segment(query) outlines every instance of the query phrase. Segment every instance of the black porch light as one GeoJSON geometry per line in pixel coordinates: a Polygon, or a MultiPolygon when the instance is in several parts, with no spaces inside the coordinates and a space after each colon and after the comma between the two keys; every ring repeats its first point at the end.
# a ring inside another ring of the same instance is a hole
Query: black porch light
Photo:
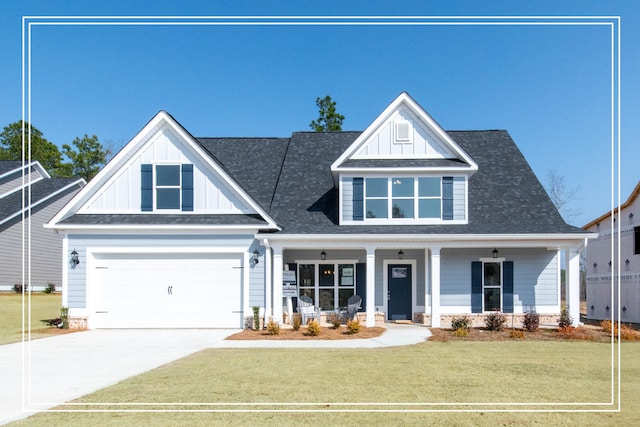
{"type": "Polygon", "coordinates": [[[78,254],[76,250],[74,249],[71,253],[71,263],[75,266],[79,264],[80,262],[78,254]]]}
{"type": "Polygon", "coordinates": [[[398,251],[397,255],[400,260],[404,259],[404,253],[401,249],[400,251],[398,251]]]}
{"type": "Polygon", "coordinates": [[[497,258],[499,253],[499,250],[498,252],[497,248],[493,250],[492,253],[493,258],[497,258]]]}
{"type": "Polygon", "coordinates": [[[326,256],[327,256],[326,252],[323,250],[320,255],[321,259],[322,260],[326,260],[326,256]]]}

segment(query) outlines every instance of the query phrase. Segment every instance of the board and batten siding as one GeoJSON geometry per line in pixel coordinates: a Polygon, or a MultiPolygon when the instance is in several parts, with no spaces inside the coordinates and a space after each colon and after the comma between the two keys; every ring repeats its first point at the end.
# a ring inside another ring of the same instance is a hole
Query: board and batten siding
{"type": "MultiPolygon", "coordinates": [[[[123,248],[135,248],[166,249],[170,253],[170,249],[189,248],[214,248],[219,249],[245,247],[248,254],[255,248],[255,241],[253,236],[233,235],[220,237],[204,236],[178,235],[169,237],[159,236],[121,235],[117,236],[101,235],[69,235],[68,240],[69,251],[74,249],[79,253],[80,264],[74,267],[64,264],[68,270],[68,308],[86,308],[87,302],[87,291],[86,287],[87,273],[86,268],[87,248],[106,248],[110,247],[123,248]]],[[[249,284],[244,287],[249,292],[248,301],[258,302],[258,300],[264,300],[264,258],[257,266],[247,266],[252,269],[249,274],[249,284]],[[258,292],[254,296],[253,292],[258,292]]],[[[263,254],[265,250],[260,247],[259,251],[263,254]]]]}
{"type": "Polygon", "coordinates": [[[105,188],[100,191],[81,208],[79,213],[83,214],[96,213],[141,213],[141,164],[193,164],[194,213],[227,214],[254,213],[229,186],[226,182],[206,165],[200,158],[186,148],[181,139],[173,133],[169,127],[165,128],[155,136],[153,142],[139,152],[105,184],[105,188]]]}
{"type": "MultiPolygon", "coordinates": [[[[48,204],[43,204],[41,208],[37,207],[32,211],[30,232],[31,236],[31,287],[44,287],[49,283],[55,284],[58,291],[62,289],[62,270],[60,265],[62,246],[62,236],[49,229],[42,227],[78,192],[78,186],[65,192],[59,195],[58,198],[48,204]]],[[[14,284],[22,283],[22,231],[21,214],[15,218],[0,226],[2,241],[0,245],[0,285],[4,290],[7,286],[11,289],[14,284]]]]}
{"type": "MultiPolygon", "coordinates": [[[[523,312],[530,308],[534,308],[539,312],[547,312],[558,309],[559,304],[557,279],[559,266],[557,252],[544,249],[503,249],[498,256],[514,263],[514,286],[513,297],[514,311],[518,313],[523,312]]],[[[491,257],[490,251],[485,250],[443,249],[441,253],[441,307],[471,307],[471,262],[491,257]]]]}
{"type": "Polygon", "coordinates": [[[379,129],[369,138],[355,154],[353,158],[374,158],[397,157],[446,158],[451,158],[455,157],[439,140],[433,133],[429,130],[407,109],[400,109],[387,121],[381,125],[379,129]],[[410,142],[405,142],[401,143],[395,142],[395,124],[398,122],[409,122],[410,126],[410,142]]]}

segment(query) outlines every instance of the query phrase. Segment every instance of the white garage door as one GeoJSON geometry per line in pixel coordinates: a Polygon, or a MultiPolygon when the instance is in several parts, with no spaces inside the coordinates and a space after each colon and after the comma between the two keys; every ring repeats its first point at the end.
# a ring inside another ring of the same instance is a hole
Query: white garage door
{"type": "Polygon", "coordinates": [[[242,261],[240,256],[203,254],[106,254],[97,256],[90,287],[92,304],[91,327],[101,328],[242,328],[242,261]]]}

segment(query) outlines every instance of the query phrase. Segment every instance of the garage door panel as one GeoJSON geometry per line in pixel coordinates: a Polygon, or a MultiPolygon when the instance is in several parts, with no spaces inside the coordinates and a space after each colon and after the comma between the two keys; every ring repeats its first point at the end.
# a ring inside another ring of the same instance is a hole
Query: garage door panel
{"type": "Polygon", "coordinates": [[[191,328],[214,327],[242,327],[242,261],[240,256],[195,254],[110,254],[97,258],[95,293],[96,297],[96,327],[133,328],[155,328],[176,327],[191,328]]]}

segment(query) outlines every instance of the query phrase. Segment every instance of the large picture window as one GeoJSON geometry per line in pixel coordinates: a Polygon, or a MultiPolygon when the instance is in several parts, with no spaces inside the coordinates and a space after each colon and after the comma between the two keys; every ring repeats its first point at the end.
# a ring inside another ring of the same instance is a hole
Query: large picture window
{"type": "Polygon", "coordinates": [[[444,219],[443,208],[443,179],[439,177],[374,177],[365,179],[365,219],[444,219]]]}
{"type": "Polygon", "coordinates": [[[298,263],[298,276],[300,281],[299,288],[299,296],[308,295],[313,301],[315,306],[322,310],[329,311],[346,307],[348,299],[355,294],[356,279],[355,276],[355,264],[348,262],[324,262],[320,263],[298,263]]]}

